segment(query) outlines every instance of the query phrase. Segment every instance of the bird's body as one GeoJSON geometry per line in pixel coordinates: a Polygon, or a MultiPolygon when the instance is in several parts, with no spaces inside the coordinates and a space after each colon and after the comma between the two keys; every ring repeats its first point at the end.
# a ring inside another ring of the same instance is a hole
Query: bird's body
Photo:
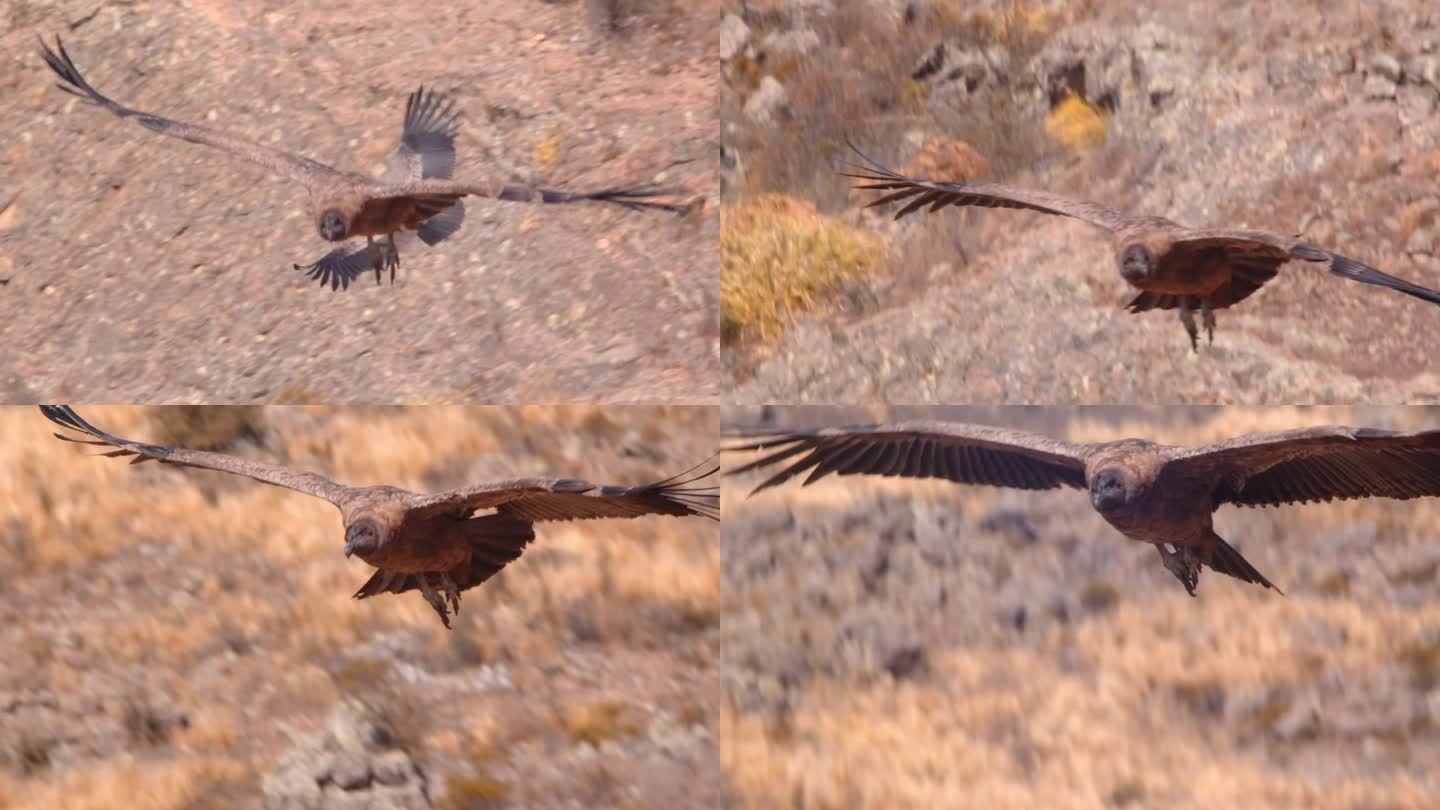
{"type": "Polygon", "coordinates": [[[535,537],[534,524],[547,521],[637,517],[649,514],[718,518],[718,489],[690,485],[716,472],[690,470],[666,480],[639,486],[600,485],[569,478],[524,478],[481,484],[436,494],[416,493],[392,486],[349,487],[316,474],[218,453],[131,441],[97,429],[67,406],[40,406],[50,421],[86,436],[82,440],[56,433],[58,439],[112,448],[104,456],[133,456],[132,463],[152,461],[220,470],[324,498],[339,509],[345,530],[345,556],[356,556],[378,569],[354,595],[359,598],[419,589],[448,628],[450,613],[459,611],[460,593],[485,581],[518,556],[535,537]],[[476,515],[480,510],[493,510],[492,514],[476,515]]]}
{"type": "Polygon", "coordinates": [[[955,182],[908,178],[882,166],[855,150],[865,162],[858,173],[844,175],[864,180],[856,188],[889,192],[869,203],[869,207],[904,201],[896,220],[926,207],[932,212],[951,205],[1019,209],[1079,219],[1110,233],[1119,271],[1126,283],[1141,292],[1126,305],[1132,314],[1153,309],[1176,309],[1193,347],[1198,350],[1199,327],[1194,320],[1198,311],[1212,343],[1215,325],[1214,312],[1238,304],[1277,276],[1281,267],[1294,262],[1322,267],[1338,277],[1395,290],[1440,306],[1440,293],[1290,236],[1259,229],[1202,229],[1186,227],[1161,217],[1128,215],[1092,202],[1071,199],[1047,192],[995,183],[955,182]]]}
{"type": "Polygon", "coordinates": [[[340,245],[314,263],[294,266],[333,289],[344,287],[366,270],[373,270],[378,284],[383,270],[390,270],[392,283],[400,261],[397,237],[414,236],[431,246],[455,233],[464,219],[462,197],[475,196],[508,201],[554,203],[593,201],[617,204],[633,210],[651,209],[681,212],[685,207],[653,199],[675,194],[678,190],[644,186],[619,187],[590,192],[565,192],[496,181],[452,181],[458,117],[451,101],[422,87],[408,97],[401,135],[384,178],[378,179],[340,169],[209,126],[180,121],[125,106],[98,92],[80,73],[57,36],[55,50],[41,42],[42,58],[62,81],[57,87],[122,119],[134,121],[152,132],[224,151],[260,164],[298,184],[307,192],[310,212],[321,238],[340,245]]]}
{"type": "Polygon", "coordinates": [[[1009,429],[957,423],[912,422],[772,434],[756,431],[756,440],[726,450],[767,450],[768,454],[731,472],[785,465],[756,488],[756,493],[808,472],[804,485],[830,474],[894,475],[1028,489],[1085,488],[1095,511],[1126,537],[1155,546],[1167,567],[1194,596],[1201,565],[1268,588],[1276,587],[1213,530],[1213,512],[1222,505],[1258,506],[1363,497],[1411,498],[1440,495],[1440,430],[1408,433],[1330,426],[1245,435],[1206,445],[1165,445],[1141,439],[1091,443],[1065,441],[1009,429]]]}

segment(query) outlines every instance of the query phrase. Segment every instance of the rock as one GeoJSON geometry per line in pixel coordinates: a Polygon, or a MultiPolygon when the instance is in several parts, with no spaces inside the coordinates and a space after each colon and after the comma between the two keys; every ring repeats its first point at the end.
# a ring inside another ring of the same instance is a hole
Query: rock
{"type": "Polygon", "coordinates": [[[308,810],[321,807],[321,788],[311,775],[308,768],[301,765],[288,768],[265,776],[262,782],[262,792],[267,810],[308,810]]]}
{"type": "Polygon", "coordinates": [[[335,757],[331,771],[331,778],[334,783],[341,788],[348,791],[358,790],[368,786],[371,780],[371,772],[368,758],[358,752],[344,751],[335,757]]]}
{"type": "Polygon", "coordinates": [[[777,118],[786,112],[789,103],[788,96],[782,84],[772,76],[765,76],[745,104],[744,109],[746,115],[758,124],[773,124],[777,118]]]}
{"type": "Polygon", "coordinates": [[[410,780],[414,767],[409,756],[405,752],[396,750],[384,753],[374,758],[371,765],[375,780],[383,785],[391,786],[404,785],[410,780]]]}
{"type": "Polygon", "coordinates": [[[1273,733],[1283,740],[1295,740],[1314,736],[1319,731],[1320,719],[1318,708],[1311,698],[1302,698],[1295,701],[1290,707],[1272,726],[1273,733]]]}
{"type": "Polygon", "coordinates": [[[741,18],[734,14],[727,14],[722,20],[720,28],[720,56],[723,61],[728,61],[743,50],[749,42],[751,32],[749,27],[741,18]]]}
{"type": "Polygon", "coordinates": [[[1434,90],[1440,91],[1440,55],[1430,54],[1417,56],[1412,60],[1406,72],[1407,81],[1419,85],[1427,85],[1434,90]]]}
{"type": "Polygon", "coordinates": [[[773,60],[781,60],[806,55],[820,44],[820,37],[815,31],[807,29],[798,29],[790,31],[771,33],[762,40],[761,50],[773,60]]]}
{"type": "Polygon", "coordinates": [[[368,710],[359,704],[347,701],[340,704],[332,711],[327,719],[327,731],[334,748],[340,750],[360,752],[388,746],[390,742],[390,730],[368,710]]]}
{"type": "Polygon", "coordinates": [[[1400,60],[1391,54],[1382,52],[1372,55],[1367,64],[1367,72],[1373,75],[1377,75],[1382,77],[1392,84],[1399,83],[1403,77],[1403,69],[1400,60]]]}
{"type": "Polygon", "coordinates": [[[1391,80],[1377,74],[1372,74],[1366,78],[1363,87],[1364,97],[1369,100],[1393,100],[1396,96],[1397,85],[1391,80]]]}

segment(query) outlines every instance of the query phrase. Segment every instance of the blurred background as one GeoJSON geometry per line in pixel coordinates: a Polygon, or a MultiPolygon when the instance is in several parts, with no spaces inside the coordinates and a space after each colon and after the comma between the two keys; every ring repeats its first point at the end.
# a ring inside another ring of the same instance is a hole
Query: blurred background
{"type": "Polygon", "coordinates": [[[715,169],[717,135],[714,0],[514,0],[504,3],[432,2],[421,5],[353,0],[302,6],[253,0],[163,0],[98,4],[75,0],[0,0],[0,128],[11,135],[0,148],[0,309],[9,348],[0,359],[0,401],[74,400],[166,403],[321,402],[517,402],[613,399],[694,401],[718,392],[715,169]],[[220,128],[351,171],[379,175],[400,133],[406,97],[420,85],[451,96],[461,116],[454,176],[585,190],[649,183],[677,186],[696,204],[687,216],[627,211],[612,205],[534,205],[469,199],[463,226],[449,241],[405,252],[395,286],[364,276],[346,291],[331,292],[292,268],[325,255],[303,192],[288,180],[217,150],[162,137],[59,92],[36,43],[59,34],[83,75],[102,92],[131,107],[220,128]]]}
{"type": "MultiPolygon", "coordinates": [[[[53,427],[32,406],[0,409],[0,754],[0,806],[22,808],[430,807],[447,809],[715,807],[721,794],[712,718],[718,695],[719,529],[712,520],[654,518],[541,525],[527,553],[482,587],[467,591],[451,632],[415,594],[351,599],[372,569],[341,554],[342,526],[337,510],[319,499],[222,473],[103,458],[49,436],[53,427]]],[[[581,406],[364,408],[83,406],[80,414],[118,435],[278,461],[356,485],[388,483],[420,492],[524,475],[574,476],[605,483],[643,484],[689,468],[715,452],[718,412],[706,407],[581,406]]]]}
{"type": "MultiPolygon", "coordinates": [[[[1221,508],[1215,528],[1285,592],[1285,596],[1209,572],[1192,600],[1150,548],[1126,539],[1103,521],[1080,491],[1030,492],[865,476],[829,477],[807,488],[793,483],[747,498],[760,473],[725,479],[722,539],[722,661],[721,757],[734,807],[844,810],[946,807],[1047,808],[1429,808],[1440,791],[1440,499],[1355,501],[1268,509],[1221,508]]],[[[979,421],[1081,440],[1139,437],[1170,443],[1206,442],[1246,432],[1333,423],[1400,429],[1440,428],[1440,408],[821,408],[728,408],[721,424],[813,427],[915,418],[979,421]]],[[[755,456],[726,453],[727,469],[755,456]]]]}
{"type": "Polygon", "coordinates": [[[1033,187],[1195,226],[1260,227],[1305,238],[1431,288],[1440,288],[1440,12],[1430,0],[1313,0],[1300,5],[1206,0],[819,0],[812,2],[729,0],[721,28],[723,149],[722,353],[741,402],[1048,402],[1388,403],[1440,401],[1440,370],[1428,336],[1440,326],[1437,308],[1405,296],[1293,266],[1251,299],[1220,313],[1215,345],[1193,354],[1175,312],[1126,313],[1132,293],[1119,277],[1106,233],[1083,223],[1029,212],[953,209],[892,221],[897,206],[861,211],[878,192],[851,192],[839,172],[855,160],[846,139],[886,166],[920,178],[997,181],[1033,187]]]}

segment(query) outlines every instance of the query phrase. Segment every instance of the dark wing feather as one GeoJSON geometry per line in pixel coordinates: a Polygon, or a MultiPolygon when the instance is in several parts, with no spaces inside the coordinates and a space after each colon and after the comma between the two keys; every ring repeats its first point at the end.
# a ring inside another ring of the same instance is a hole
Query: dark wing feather
{"type": "Polygon", "coordinates": [[[480,509],[495,508],[499,514],[530,521],[539,521],[637,517],[649,514],[661,514],[677,516],[696,515],[719,520],[719,493],[717,487],[693,486],[719,470],[708,461],[676,476],[660,481],[639,486],[598,485],[580,479],[524,479],[474,486],[433,495],[415,496],[407,505],[425,514],[453,513],[468,514],[480,509]]]}
{"type": "Polygon", "coordinates": [[[417,199],[448,200],[445,205],[436,209],[435,214],[464,196],[475,196],[506,201],[552,204],[583,202],[604,202],[618,205],[633,210],[662,210],[680,213],[690,210],[687,205],[661,201],[657,198],[677,196],[684,193],[683,189],[644,185],[612,188],[588,192],[570,192],[524,186],[502,182],[457,181],[434,178],[408,182],[387,184],[375,190],[370,196],[376,198],[408,197],[417,199]]]}
{"type": "Polygon", "coordinates": [[[170,119],[124,106],[99,93],[80,73],[57,36],[54,51],[41,41],[41,54],[48,66],[59,76],[63,83],[57,83],[58,88],[89,103],[103,108],[122,119],[130,119],[154,132],[194,143],[215,147],[258,163],[311,187],[324,181],[347,175],[318,162],[244,138],[205,126],[170,119]]]}
{"type": "Polygon", "coordinates": [[[1168,449],[1171,463],[1182,464],[1191,471],[1210,476],[1214,481],[1214,502],[1258,506],[1376,497],[1403,499],[1440,495],[1440,430],[1409,433],[1338,426],[1324,426],[1286,431],[1250,434],[1214,444],[1168,449]]]}
{"type": "Polygon", "coordinates": [[[908,201],[895,215],[896,220],[927,206],[932,213],[947,206],[968,206],[1021,209],[1076,218],[1094,225],[1114,231],[1128,222],[1129,218],[1114,210],[1091,202],[1072,200],[1045,192],[1018,188],[1002,184],[924,180],[907,177],[885,167],[867,156],[851,144],[850,148],[865,162],[853,173],[841,172],[844,176],[866,181],[856,184],[855,188],[890,192],[871,202],[865,207],[873,207],[893,202],[908,201]]]}
{"type": "Polygon", "coordinates": [[[452,176],[455,159],[455,137],[458,130],[458,117],[452,100],[448,96],[426,91],[423,86],[408,96],[400,140],[391,156],[389,169],[386,176],[395,180],[419,180],[427,178],[448,178],[452,176]]]}
{"type": "Polygon", "coordinates": [[[213,452],[192,450],[175,446],[146,444],[118,437],[99,429],[82,418],[70,406],[40,405],[41,412],[52,422],[88,437],[83,439],[57,433],[53,435],[64,441],[114,448],[102,455],[110,457],[135,456],[131,464],[149,460],[221,471],[241,475],[263,482],[296,490],[330,501],[338,506],[352,489],[322,476],[286,467],[213,452]]]}
{"type": "Polygon", "coordinates": [[[830,474],[871,474],[920,478],[939,478],[964,483],[1031,489],[1051,489],[1063,486],[1085,488],[1085,463],[1091,445],[1052,439],[1034,434],[990,426],[934,422],[907,422],[885,425],[870,425],[774,434],[760,440],[723,448],[727,451],[773,450],[769,454],[726,473],[732,476],[782,463],[788,465],[757,486],[752,494],[783,483],[808,470],[805,486],[830,474]]]}
{"type": "MultiPolygon", "coordinates": [[[[295,264],[294,269],[304,272],[308,278],[318,281],[321,287],[328,286],[333,290],[346,289],[362,275],[375,268],[375,262],[369,251],[367,238],[353,238],[345,241],[313,263],[306,265],[295,264]]],[[[375,243],[381,258],[380,266],[384,268],[389,246],[385,241],[375,243]]],[[[400,232],[394,235],[397,242],[403,244],[402,238],[409,232],[400,232]]]]}
{"type": "Polygon", "coordinates": [[[1324,265],[1329,272],[1338,277],[1395,290],[1431,303],[1440,304],[1440,292],[1413,283],[1387,274],[1373,267],[1295,238],[1263,230],[1220,229],[1192,231],[1174,243],[1174,249],[1191,249],[1196,250],[1218,247],[1241,262],[1249,261],[1267,264],[1274,262],[1273,267],[1291,259],[1324,265]]]}

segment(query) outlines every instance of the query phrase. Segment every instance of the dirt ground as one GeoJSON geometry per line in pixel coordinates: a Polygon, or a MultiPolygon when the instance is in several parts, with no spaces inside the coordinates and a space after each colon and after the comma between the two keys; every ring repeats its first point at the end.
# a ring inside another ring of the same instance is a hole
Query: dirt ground
{"type": "MultiPolygon", "coordinates": [[[[1128,314],[1122,306],[1135,294],[1122,283],[1104,233],[1077,221],[1018,211],[949,209],[891,221],[897,207],[860,212],[878,193],[846,193],[847,137],[887,166],[904,169],[934,139],[967,144],[989,168],[974,177],[1036,187],[1194,226],[1262,227],[1297,235],[1434,289],[1440,289],[1440,194],[1440,16],[1428,0],[1308,3],[1301,14],[1289,5],[1189,0],[1139,4],[1117,0],[1048,0],[987,2],[828,0],[825,13],[763,3],[730,4],[749,27],[747,44],[728,65],[720,96],[727,129],[727,205],[748,195],[778,191],[810,202],[847,224],[882,235],[889,245],[888,271],[838,294],[838,303],[799,317],[780,342],[762,347],[727,347],[725,359],[741,402],[1031,402],[1401,403],[1440,401],[1440,308],[1387,290],[1343,281],[1318,270],[1290,266],[1252,298],[1219,313],[1214,345],[1192,352],[1175,312],[1128,314]],[[947,42],[947,60],[928,76],[912,78],[928,51],[947,42]],[[764,106],[765,84],[781,105],[764,106]]],[[[967,179],[960,164],[931,161],[917,173],[938,179],[967,179]]]]}
{"type": "MultiPolygon", "coordinates": [[[[1073,491],[1034,493],[870,477],[831,477],[804,489],[794,483],[747,498],[760,475],[726,478],[722,535],[724,702],[720,751],[733,807],[852,810],[976,806],[1004,808],[1426,808],[1440,790],[1434,765],[1440,749],[1440,502],[1378,500],[1268,509],[1223,508],[1215,526],[1287,595],[1215,575],[1201,578],[1197,599],[1188,596],[1151,550],[1119,536],[1073,491]]],[[[1411,429],[1440,427],[1436,408],[824,408],[773,408],[771,425],[816,426],[918,417],[982,421],[1089,441],[1136,436],[1171,442],[1198,442],[1249,431],[1332,423],[1411,429]]],[[[760,424],[759,408],[732,408],[723,424],[760,424]]],[[[726,456],[727,468],[750,456],[726,456]]]]}
{"type": "MultiPolygon", "coordinates": [[[[0,805],[9,808],[299,808],[314,774],[358,750],[372,758],[374,778],[342,791],[329,784],[323,807],[486,809],[511,808],[705,808],[721,801],[714,727],[718,693],[719,528],[700,517],[544,525],[527,553],[483,586],[466,592],[453,630],[445,630],[424,600],[409,593],[356,601],[350,596],[369,574],[368,565],[342,557],[339,514],[321,500],[222,474],[101,458],[50,437],[52,426],[32,407],[9,407],[0,418],[0,664],[0,805]],[[381,776],[383,762],[413,768],[399,786],[381,776]],[[375,747],[353,745],[374,724],[386,729],[375,747]]],[[[390,482],[419,492],[520,474],[571,475],[612,483],[643,483],[685,469],[715,452],[718,413],[708,406],[363,407],[287,406],[202,414],[155,407],[90,406],[80,412],[118,435],[206,447],[288,463],[355,484],[390,482]]]]}
{"type": "Polygon", "coordinates": [[[396,4],[354,0],[299,6],[254,0],[167,0],[109,4],[0,0],[0,128],[8,133],[0,157],[0,264],[0,315],[7,349],[0,358],[0,399],[223,403],[257,401],[348,402],[600,400],[701,401],[718,392],[716,339],[717,135],[714,18],[705,5],[659,0],[396,4]],[[636,213],[608,205],[543,206],[470,199],[465,224],[452,240],[405,253],[397,284],[377,287],[368,276],[345,292],[321,288],[291,267],[313,261],[328,250],[306,215],[304,194],[263,169],[211,149],[161,137],[78,102],[55,88],[35,39],[61,34],[78,66],[100,91],[140,109],[217,126],[347,169],[377,173],[398,137],[406,96],[420,84],[451,95],[464,116],[457,144],[457,178],[499,178],[572,190],[640,183],[675,185],[703,203],[688,216],[636,213]],[[614,29],[601,17],[618,8],[614,29]]]}

